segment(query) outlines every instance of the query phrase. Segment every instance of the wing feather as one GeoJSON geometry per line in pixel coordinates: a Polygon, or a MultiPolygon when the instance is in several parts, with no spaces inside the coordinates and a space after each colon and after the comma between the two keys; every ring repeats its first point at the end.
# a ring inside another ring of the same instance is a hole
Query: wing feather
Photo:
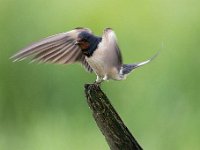
{"type": "Polygon", "coordinates": [[[67,44],[63,45],[56,46],[52,48],[51,47],[51,51],[50,49],[44,50],[40,52],[37,53],[37,54],[31,59],[35,61],[38,60],[39,61],[40,59],[40,61],[52,53],[58,50],[63,48],[63,47],[67,45],[67,44]]]}
{"type": "Polygon", "coordinates": [[[43,62],[53,63],[64,64],[68,64],[78,62],[82,63],[88,71],[92,72],[92,69],[87,62],[84,55],[83,55],[79,46],[75,45],[75,43],[79,34],[84,31],[91,33],[93,32],[90,29],[86,28],[75,28],[75,29],[68,32],[61,33],[48,37],[30,45],[20,51],[10,58],[15,60],[13,61],[19,61],[28,58],[32,58],[32,62],[36,61],[43,62]]]}
{"type": "Polygon", "coordinates": [[[114,31],[110,28],[106,28],[104,31],[102,38],[106,48],[107,48],[107,56],[112,64],[115,66],[118,66],[118,69],[120,69],[122,65],[123,61],[122,63],[122,58],[121,54],[120,49],[117,43],[117,39],[114,31]]]}

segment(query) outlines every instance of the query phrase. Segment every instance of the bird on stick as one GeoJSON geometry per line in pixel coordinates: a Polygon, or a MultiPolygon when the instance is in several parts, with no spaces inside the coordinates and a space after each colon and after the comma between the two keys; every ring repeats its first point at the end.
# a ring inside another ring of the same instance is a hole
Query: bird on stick
{"type": "Polygon", "coordinates": [[[94,35],[90,29],[86,28],[79,27],[67,32],[60,33],[46,38],[39,41],[28,46],[21,50],[11,57],[15,61],[19,61],[27,58],[31,58],[32,62],[36,61],[39,62],[48,63],[65,64],[69,64],[79,62],[84,66],[87,71],[96,73],[97,78],[95,83],[99,84],[103,81],[112,79],[113,80],[122,80],[126,79],[127,75],[131,73],[133,70],[150,62],[158,55],[158,53],[149,59],[138,63],[127,64],[123,64],[121,52],[117,42],[116,33],[110,28],[105,28],[101,37],[94,35]]]}

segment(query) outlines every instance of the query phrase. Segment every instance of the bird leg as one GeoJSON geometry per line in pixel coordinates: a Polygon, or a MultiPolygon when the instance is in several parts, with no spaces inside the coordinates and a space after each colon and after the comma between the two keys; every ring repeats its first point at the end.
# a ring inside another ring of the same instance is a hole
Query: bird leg
{"type": "Polygon", "coordinates": [[[104,81],[109,79],[108,78],[107,74],[106,73],[105,76],[103,78],[104,81]]]}
{"type": "Polygon", "coordinates": [[[94,84],[98,84],[98,85],[103,81],[102,78],[97,75],[97,78],[95,82],[94,83],[94,84]]]}

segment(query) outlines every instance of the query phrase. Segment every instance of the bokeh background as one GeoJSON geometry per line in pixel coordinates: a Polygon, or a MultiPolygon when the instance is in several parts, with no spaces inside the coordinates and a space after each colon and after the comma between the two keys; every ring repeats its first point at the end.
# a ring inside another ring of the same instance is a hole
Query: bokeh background
{"type": "Polygon", "coordinates": [[[147,150],[200,150],[200,71],[199,67],[200,63],[200,2],[196,0],[144,0],[140,1],[132,0],[117,1],[113,0],[75,0],[71,1],[67,0],[0,0],[0,150],[7,150],[100,150],[109,149],[103,136],[95,124],[85,99],[83,85],[95,81],[95,75],[88,73],[78,64],[70,65],[30,64],[27,61],[14,63],[8,58],[13,54],[25,46],[40,39],[53,34],[70,30],[76,27],[82,26],[91,28],[96,35],[101,35],[104,27],[112,27],[117,35],[125,63],[142,61],[150,57],[161,49],[160,55],[151,63],[137,70],[124,81],[110,81],[102,84],[102,88],[112,102],[126,124],[143,148],[147,150]]]}

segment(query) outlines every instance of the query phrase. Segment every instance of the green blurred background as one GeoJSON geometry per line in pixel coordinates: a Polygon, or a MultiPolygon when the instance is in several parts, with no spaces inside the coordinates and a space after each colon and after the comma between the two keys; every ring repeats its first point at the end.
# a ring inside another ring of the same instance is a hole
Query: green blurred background
{"type": "Polygon", "coordinates": [[[150,57],[162,48],[161,53],[152,63],[137,70],[124,81],[118,82],[110,81],[102,84],[102,88],[108,96],[130,130],[144,149],[149,150],[200,150],[200,144],[200,71],[199,67],[200,63],[200,1],[196,0],[144,0],[140,1],[132,0],[117,1],[113,0],[75,0],[71,1],[65,0],[0,0],[0,150],[100,150],[109,149],[103,136],[98,129],[93,119],[85,99],[83,85],[95,81],[95,75],[87,73],[81,66],[76,64],[72,65],[28,64],[28,61],[13,63],[9,60],[10,56],[25,46],[42,38],[53,34],[70,30],[76,27],[82,26],[91,28],[97,35],[101,35],[104,27],[112,27],[117,35],[125,63],[142,61],[150,57]]]}

